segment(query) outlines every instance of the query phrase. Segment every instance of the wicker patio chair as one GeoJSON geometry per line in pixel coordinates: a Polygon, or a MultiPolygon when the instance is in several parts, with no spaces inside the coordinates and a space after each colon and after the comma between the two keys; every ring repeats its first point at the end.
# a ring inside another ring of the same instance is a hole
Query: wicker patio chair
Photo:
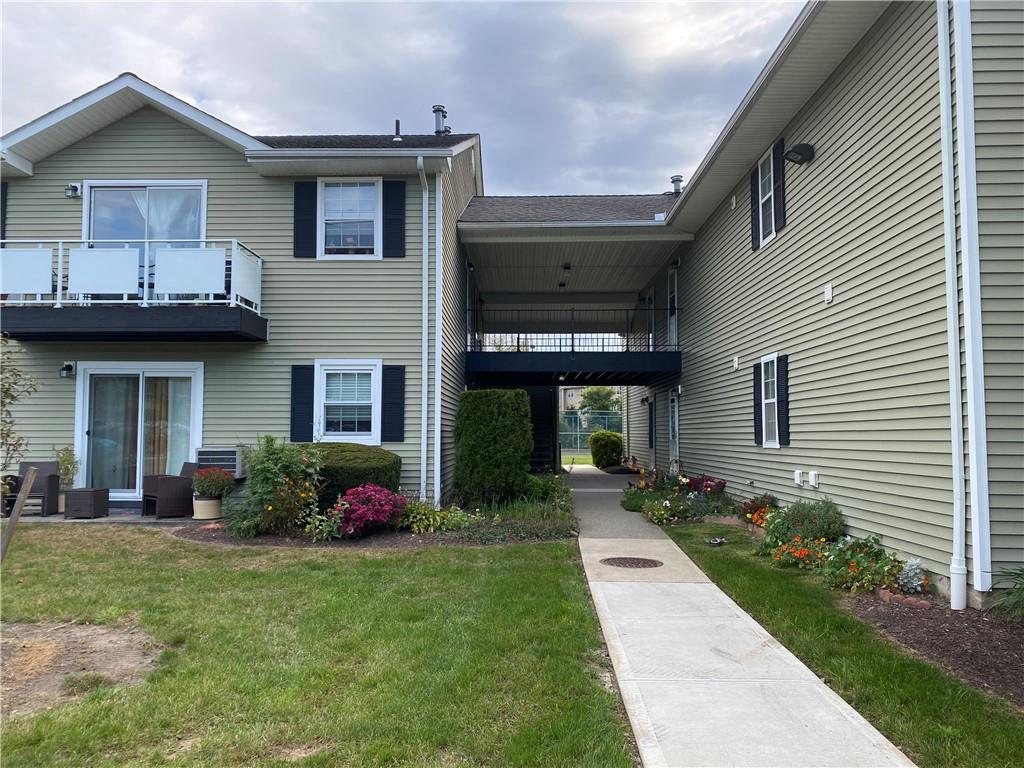
{"type": "Polygon", "coordinates": [[[23,478],[26,474],[29,467],[37,467],[37,476],[29,493],[27,503],[34,506],[38,503],[39,515],[57,514],[59,487],[58,465],[57,461],[22,461],[19,465],[19,476],[23,478]]]}
{"type": "Polygon", "coordinates": [[[142,514],[162,518],[191,516],[193,512],[192,501],[193,497],[192,482],[197,467],[197,463],[185,462],[179,475],[151,475],[143,477],[143,503],[142,514]]]}

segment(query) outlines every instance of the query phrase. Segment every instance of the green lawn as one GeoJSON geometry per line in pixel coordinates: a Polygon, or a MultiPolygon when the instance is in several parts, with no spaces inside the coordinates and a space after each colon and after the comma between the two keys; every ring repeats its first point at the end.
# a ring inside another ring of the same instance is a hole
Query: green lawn
{"type": "Polygon", "coordinates": [[[1024,716],[1004,702],[978,692],[926,662],[910,656],[881,638],[869,624],[862,622],[837,605],[840,595],[824,588],[816,575],[775,568],[753,554],[753,538],[738,528],[712,524],[678,526],[666,530],[710,578],[923,768],[951,766],[1018,767],[1024,755],[1024,716]],[[702,541],[712,536],[724,536],[730,543],[718,549],[706,547],[702,541]]]}
{"type": "Polygon", "coordinates": [[[136,623],[165,647],[157,670],[138,687],[98,689],[80,701],[4,724],[4,768],[20,766],[210,765],[409,766],[629,766],[628,726],[619,714],[617,697],[599,684],[600,636],[573,542],[560,542],[479,548],[441,547],[411,551],[338,551],[213,546],[184,542],[157,531],[120,526],[24,525],[17,533],[3,575],[4,621],[136,623]],[[296,752],[315,751],[297,762],[296,752]]]}
{"type": "Polygon", "coordinates": [[[574,463],[577,465],[583,464],[588,465],[592,465],[593,463],[592,457],[589,453],[585,454],[572,454],[563,452],[561,458],[563,466],[569,466],[574,463]]]}

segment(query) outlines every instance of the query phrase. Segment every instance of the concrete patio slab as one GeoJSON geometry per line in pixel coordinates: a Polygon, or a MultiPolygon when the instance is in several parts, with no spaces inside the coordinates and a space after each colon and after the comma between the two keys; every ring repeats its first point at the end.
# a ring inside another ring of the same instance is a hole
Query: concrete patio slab
{"type": "Polygon", "coordinates": [[[578,466],[569,478],[580,527],[579,545],[592,596],[643,764],[648,768],[681,768],[685,766],[856,768],[914,765],[908,759],[705,576],[660,528],[620,507],[622,478],[578,466]],[[663,561],[661,568],[623,569],[599,563],[606,557],[644,557],[663,561]]]}

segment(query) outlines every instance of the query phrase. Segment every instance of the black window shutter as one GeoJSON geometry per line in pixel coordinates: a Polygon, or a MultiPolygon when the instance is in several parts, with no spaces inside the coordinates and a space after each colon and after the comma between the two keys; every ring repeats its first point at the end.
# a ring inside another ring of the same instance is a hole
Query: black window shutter
{"type": "Polygon", "coordinates": [[[314,365],[292,365],[291,370],[291,405],[290,438],[291,442],[313,442],[314,380],[314,365]]]}
{"type": "Polygon", "coordinates": [[[7,198],[8,192],[8,183],[5,181],[0,182],[0,241],[6,237],[7,198]]]}
{"type": "Polygon", "coordinates": [[[316,258],[317,230],[317,181],[295,181],[294,187],[293,254],[294,258],[316,258]]]}
{"type": "Polygon", "coordinates": [[[784,156],[785,148],[784,139],[779,139],[773,147],[772,156],[773,200],[773,209],[775,228],[776,233],[782,230],[786,224],[785,181],[785,161],[784,156]]]}
{"type": "Polygon", "coordinates": [[[756,165],[750,177],[751,231],[751,240],[752,250],[757,251],[760,246],[760,239],[759,196],[759,171],[756,165]]]}
{"type": "Polygon", "coordinates": [[[781,355],[777,357],[776,372],[778,436],[780,446],[790,444],[789,410],[788,375],[788,355],[781,355]]]}
{"type": "Polygon", "coordinates": [[[382,198],[383,216],[383,258],[405,258],[405,223],[406,201],[406,182],[402,180],[384,180],[383,185],[382,198]]]}
{"type": "Polygon", "coordinates": [[[656,407],[654,399],[650,399],[648,403],[648,449],[654,449],[656,441],[655,437],[656,415],[656,407]]]}
{"type": "Polygon", "coordinates": [[[763,445],[763,437],[762,422],[763,418],[762,407],[762,376],[761,363],[756,363],[753,368],[753,410],[754,432],[754,443],[759,446],[763,445]]]}
{"type": "Polygon", "coordinates": [[[405,438],[404,433],[405,401],[405,366],[391,365],[385,365],[382,369],[382,393],[381,436],[382,442],[403,442],[405,438]]]}

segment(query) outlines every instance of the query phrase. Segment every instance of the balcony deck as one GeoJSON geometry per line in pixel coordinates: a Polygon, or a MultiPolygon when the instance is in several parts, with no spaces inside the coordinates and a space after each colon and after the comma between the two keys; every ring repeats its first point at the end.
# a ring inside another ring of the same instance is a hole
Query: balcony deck
{"type": "Polygon", "coordinates": [[[649,384],[656,377],[681,373],[681,355],[676,341],[663,340],[646,331],[647,308],[629,310],[575,309],[479,310],[469,318],[469,327],[487,330],[471,334],[466,350],[466,376],[471,386],[549,386],[596,385],[616,386],[649,384]]]}
{"type": "Polygon", "coordinates": [[[193,241],[139,241],[127,243],[104,241],[0,241],[0,329],[14,339],[42,341],[267,341],[268,322],[261,314],[262,259],[237,239],[193,241]]]}

